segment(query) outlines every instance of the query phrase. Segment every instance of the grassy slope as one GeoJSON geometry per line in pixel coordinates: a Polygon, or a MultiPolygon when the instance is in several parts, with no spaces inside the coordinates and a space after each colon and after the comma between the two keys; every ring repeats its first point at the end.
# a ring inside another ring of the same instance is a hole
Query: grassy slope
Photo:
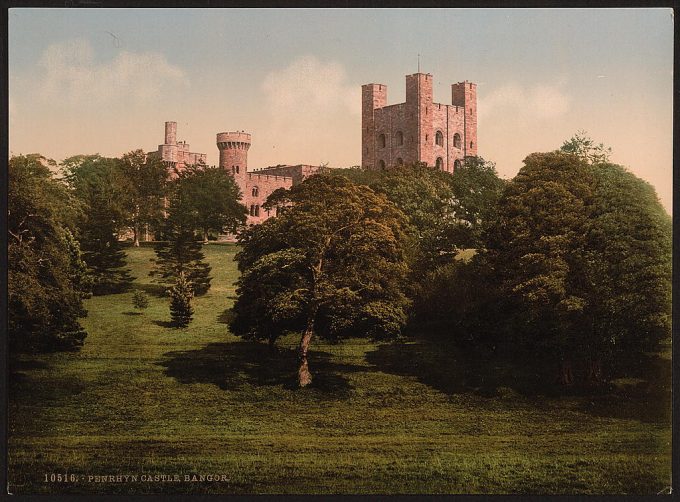
{"type": "MultiPolygon", "coordinates": [[[[595,399],[523,397],[509,387],[497,387],[475,372],[469,361],[444,348],[413,342],[394,347],[353,340],[336,346],[314,342],[310,365],[316,377],[312,388],[294,391],[294,339],[285,339],[275,357],[263,346],[241,341],[227,332],[223,312],[234,301],[234,246],[209,245],[205,253],[213,267],[213,285],[208,295],[197,300],[195,320],[186,332],[169,328],[168,299],[152,295],[150,308],[140,315],[134,312],[131,293],[93,298],[86,303],[90,314],[83,322],[90,334],[81,352],[25,357],[13,364],[13,385],[10,407],[10,491],[14,493],[57,492],[163,493],[183,492],[267,493],[656,493],[670,484],[670,406],[664,397],[660,412],[651,413],[650,398],[629,392],[627,398],[602,396],[595,399]],[[107,474],[227,474],[230,481],[209,483],[44,483],[44,473],[107,474]],[[435,361],[441,361],[441,375],[432,370],[435,361]]],[[[139,287],[154,291],[147,275],[152,249],[130,249],[129,259],[139,287]]]]}

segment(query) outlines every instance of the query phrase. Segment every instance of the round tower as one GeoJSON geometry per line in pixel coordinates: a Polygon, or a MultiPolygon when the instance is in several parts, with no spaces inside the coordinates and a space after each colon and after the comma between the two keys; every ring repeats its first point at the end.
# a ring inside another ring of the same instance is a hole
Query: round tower
{"type": "Polygon", "coordinates": [[[165,145],[172,145],[176,144],[176,139],[177,123],[173,121],[166,121],[165,124],[165,145]]]}
{"type": "Polygon", "coordinates": [[[224,132],[217,134],[217,146],[220,152],[219,162],[219,166],[230,172],[235,176],[244,176],[247,171],[247,153],[251,143],[251,134],[243,132],[224,132]]]}

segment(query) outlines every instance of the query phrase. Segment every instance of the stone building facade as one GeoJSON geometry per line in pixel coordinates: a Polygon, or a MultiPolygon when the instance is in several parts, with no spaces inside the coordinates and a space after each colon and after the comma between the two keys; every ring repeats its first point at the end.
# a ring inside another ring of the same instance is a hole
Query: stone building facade
{"type": "Polygon", "coordinates": [[[218,133],[216,140],[219,151],[219,166],[233,174],[242,194],[242,202],[248,211],[247,224],[258,224],[271,217],[276,215],[276,209],[266,210],[262,207],[268,196],[278,188],[287,189],[318,172],[319,166],[303,165],[284,165],[262,168],[252,171],[247,170],[248,163],[247,156],[251,143],[251,135],[242,131],[240,132],[228,132],[218,133]]]}
{"type": "Polygon", "coordinates": [[[164,144],[159,145],[156,153],[168,168],[172,177],[174,174],[174,168],[181,170],[186,166],[201,163],[205,163],[207,159],[207,155],[203,153],[190,152],[190,146],[184,141],[177,141],[177,122],[165,122],[165,131],[164,144]]]}
{"type": "Polygon", "coordinates": [[[387,106],[387,87],[383,84],[366,84],[362,86],[362,167],[372,169],[382,169],[399,165],[419,162],[452,173],[466,157],[477,155],[477,105],[476,84],[466,81],[452,85],[452,105],[433,102],[432,74],[417,73],[406,76],[406,102],[387,106]]]}

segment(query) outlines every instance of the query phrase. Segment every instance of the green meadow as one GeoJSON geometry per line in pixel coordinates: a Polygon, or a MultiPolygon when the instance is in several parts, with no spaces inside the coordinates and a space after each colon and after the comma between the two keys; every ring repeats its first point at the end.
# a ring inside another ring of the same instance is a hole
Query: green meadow
{"type": "Polygon", "coordinates": [[[209,244],[203,249],[213,269],[212,287],[207,295],[196,299],[194,321],[185,331],[170,327],[169,300],[148,276],[154,251],[148,247],[126,249],[136,284],[150,295],[150,307],[140,313],[132,307],[132,292],[91,298],[85,302],[89,313],[82,323],[89,334],[80,352],[16,356],[10,363],[9,436],[9,491],[16,494],[43,493],[385,493],[656,494],[669,487],[671,475],[670,350],[654,359],[658,367],[655,376],[615,381],[612,390],[592,396],[554,396],[524,391],[523,381],[533,375],[519,375],[501,361],[482,360],[445,344],[415,339],[391,344],[351,340],[335,345],[314,339],[309,363],[315,379],[309,388],[295,389],[295,336],[282,339],[273,353],[266,345],[245,341],[230,334],[226,324],[235,293],[235,244],[209,244]],[[193,476],[217,476],[218,481],[184,481],[193,476]],[[161,475],[179,476],[179,481],[147,481],[161,475]],[[138,480],[116,481],[116,475],[136,476],[138,480]]]}

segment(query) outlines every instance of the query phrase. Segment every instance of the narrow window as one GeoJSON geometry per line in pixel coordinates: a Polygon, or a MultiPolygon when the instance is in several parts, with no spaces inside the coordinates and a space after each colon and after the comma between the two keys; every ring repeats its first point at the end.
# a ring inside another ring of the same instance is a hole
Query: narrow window
{"type": "Polygon", "coordinates": [[[259,205],[255,205],[255,216],[259,217],[260,215],[260,207],[259,205]]]}
{"type": "Polygon", "coordinates": [[[259,191],[258,187],[253,187],[252,190],[252,195],[253,197],[257,197],[259,195],[259,191]]]}
{"type": "Polygon", "coordinates": [[[461,168],[461,162],[458,158],[454,163],[454,170],[461,168]]]}
{"type": "Polygon", "coordinates": [[[380,160],[379,162],[379,166],[381,170],[384,170],[386,166],[384,160],[380,160]]]}
{"type": "Polygon", "coordinates": [[[471,150],[474,146],[474,142],[470,142],[470,148],[471,150]]]}
{"type": "Polygon", "coordinates": [[[237,164],[236,169],[236,174],[239,174],[239,167],[237,164]]]}
{"type": "Polygon", "coordinates": [[[435,140],[435,144],[439,146],[443,146],[443,135],[441,131],[437,131],[436,133],[435,140]]]}
{"type": "Polygon", "coordinates": [[[402,166],[403,164],[403,159],[400,157],[398,157],[397,160],[397,165],[402,166]]]}
{"type": "Polygon", "coordinates": [[[396,134],[395,138],[396,140],[396,145],[398,146],[402,146],[403,144],[403,133],[400,131],[399,130],[396,134]]]}
{"type": "Polygon", "coordinates": [[[436,162],[436,168],[440,170],[443,170],[444,166],[442,157],[437,157],[436,162]]]}
{"type": "Polygon", "coordinates": [[[379,137],[379,144],[381,148],[385,148],[386,144],[386,138],[384,134],[381,134],[379,137]]]}
{"type": "Polygon", "coordinates": [[[254,205],[251,204],[250,207],[250,216],[254,216],[255,211],[254,209],[254,205]]]}
{"type": "Polygon", "coordinates": [[[460,134],[456,133],[453,138],[453,146],[456,148],[460,148],[462,147],[462,143],[460,134]]]}

